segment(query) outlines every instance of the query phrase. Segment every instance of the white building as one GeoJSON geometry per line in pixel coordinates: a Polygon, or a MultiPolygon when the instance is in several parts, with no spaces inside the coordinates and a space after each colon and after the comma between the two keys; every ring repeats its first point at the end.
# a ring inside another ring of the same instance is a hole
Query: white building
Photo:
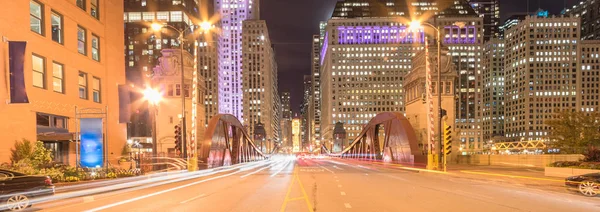
{"type": "Polygon", "coordinates": [[[484,141],[495,140],[494,138],[504,137],[504,55],[504,41],[497,38],[492,38],[490,41],[486,42],[483,49],[482,72],[482,122],[482,131],[484,141]]]}
{"type": "Polygon", "coordinates": [[[243,64],[242,68],[243,108],[244,125],[248,126],[249,132],[254,132],[253,127],[259,123],[263,124],[266,131],[266,138],[272,141],[279,141],[280,135],[280,121],[281,101],[278,94],[277,75],[277,65],[275,61],[275,54],[270,40],[266,22],[263,20],[248,20],[243,22],[242,47],[242,58],[243,64]]]}

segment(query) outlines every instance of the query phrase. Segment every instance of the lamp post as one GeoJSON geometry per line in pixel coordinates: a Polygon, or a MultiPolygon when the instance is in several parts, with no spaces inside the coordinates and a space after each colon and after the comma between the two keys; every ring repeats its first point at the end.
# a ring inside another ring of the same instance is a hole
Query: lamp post
{"type": "MultiPolygon", "coordinates": [[[[182,103],[181,109],[182,131],[182,153],[184,158],[188,161],[187,146],[188,146],[187,141],[187,133],[186,112],[185,107],[186,103],[185,98],[186,98],[185,79],[185,70],[183,61],[184,61],[183,53],[184,51],[184,43],[185,41],[184,36],[184,32],[191,28],[188,25],[184,30],[180,30],[177,28],[167,24],[153,23],[152,22],[151,26],[154,31],[159,31],[163,28],[170,28],[178,33],[178,40],[180,48],[180,53],[181,53],[180,57],[181,75],[181,105],[182,103]]],[[[204,22],[200,24],[200,29],[207,31],[213,26],[209,22],[204,22]]],[[[192,86],[189,86],[187,91],[191,93],[192,86]]]]}
{"type": "Polygon", "coordinates": [[[156,131],[157,129],[156,125],[157,107],[158,105],[162,99],[162,94],[158,91],[149,87],[147,87],[143,92],[144,95],[144,99],[146,99],[151,107],[150,110],[151,119],[152,125],[152,140],[153,144],[152,146],[153,164],[156,164],[157,151],[157,142],[158,144],[156,131]]]}

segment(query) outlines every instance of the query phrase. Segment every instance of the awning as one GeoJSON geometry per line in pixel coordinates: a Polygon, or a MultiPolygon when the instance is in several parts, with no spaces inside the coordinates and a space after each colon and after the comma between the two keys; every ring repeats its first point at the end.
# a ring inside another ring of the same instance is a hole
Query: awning
{"type": "Polygon", "coordinates": [[[40,141],[51,141],[62,142],[75,141],[76,139],[75,133],[45,133],[41,134],[38,134],[37,136],[37,140],[40,141]]]}

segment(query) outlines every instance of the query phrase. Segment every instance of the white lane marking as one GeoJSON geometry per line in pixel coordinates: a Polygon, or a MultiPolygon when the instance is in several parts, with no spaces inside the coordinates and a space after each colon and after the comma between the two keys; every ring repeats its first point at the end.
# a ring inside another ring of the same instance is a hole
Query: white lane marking
{"type": "Polygon", "coordinates": [[[269,165],[271,166],[264,167],[255,171],[242,176],[239,178],[244,178],[251,175],[259,172],[263,170],[271,167],[275,165],[276,165],[276,163],[274,164],[269,165]]]}
{"type": "Polygon", "coordinates": [[[338,183],[338,187],[341,188],[343,186],[339,184],[338,183]]]}
{"type": "Polygon", "coordinates": [[[334,172],[329,169],[327,169],[327,168],[320,165],[319,164],[320,167],[334,174],[336,173],[334,172]]]}
{"type": "Polygon", "coordinates": [[[348,208],[352,208],[350,204],[348,203],[344,203],[345,207],[348,208]]]}
{"type": "Polygon", "coordinates": [[[367,173],[365,173],[365,175],[370,175],[367,173]]]}
{"type": "MultiPolygon", "coordinates": [[[[248,170],[248,168],[244,168],[246,169],[241,169],[237,171],[227,174],[210,178],[195,182],[164,190],[158,192],[152,193],[134,198],[118,202],[100,207],[99,207],[92,209],[86,211],[88,212],[93,212],[103,210],[124,204],[151,197],[172,191],[178,190],[187,187],[218,179],[230,176],[244,171],[248,170]]],[[[215,173],[223,172],[226,171],[231,170],[233,169],[224,169],[224,170],[216,172],[215,173]]],[[[260,164],[253,166],[249,169],[256,167],[263,165],[264,164],[260,164]]]]}
{"type": "Polygon", "coordinates": [[[87,197],[83,197],[83,202],[86,203],[94,201],[94,197],[92,196],[85,196],[87,197]]]}
{"type": "Polygon", "coordinates": [[[278,174],[289,165],[290,161],[287,161],[282,167],[281,169],[280,169],[276,172],[269,177],[277,176],[276,175],[278,174]]]}
{"type": "Polygon", "coordinates": [[[339,170],[343,170],[343,169],[338,167],[334,165],[333,167],[339,170]]]}
{"type": "Polygon", "coordinates": [[[341,192],[341,195],[344,196],[347,194],[345,192],[341,192]]]}
{"type": "Polygon", "coordinates": [[[180,202],[180,204],[184,204],[186,203],[202,197],[207,196],[204,194],[199,195],[197,196],[184,201],[180,202]]]}

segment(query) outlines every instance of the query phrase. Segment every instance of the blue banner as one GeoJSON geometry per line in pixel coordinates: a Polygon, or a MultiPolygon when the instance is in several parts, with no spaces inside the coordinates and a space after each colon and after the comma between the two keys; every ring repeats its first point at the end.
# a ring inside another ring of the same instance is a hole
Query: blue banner
{"type": "Polygon", "coordinates": [[[10,103],[29,103],[29,102],[25,88],[24,65],[25,52],[26,46],[26,42],[20,41],[9,41],[9,58],[10,90],[10,103]]]}
{"type": "Polygon", "coordinates": [[[102,118],[80,118],[80,154],[80,162],[82,167],[93,168],[98,168],[103,166],[104,153],[103,152],[103,127],[102,118]]]}

